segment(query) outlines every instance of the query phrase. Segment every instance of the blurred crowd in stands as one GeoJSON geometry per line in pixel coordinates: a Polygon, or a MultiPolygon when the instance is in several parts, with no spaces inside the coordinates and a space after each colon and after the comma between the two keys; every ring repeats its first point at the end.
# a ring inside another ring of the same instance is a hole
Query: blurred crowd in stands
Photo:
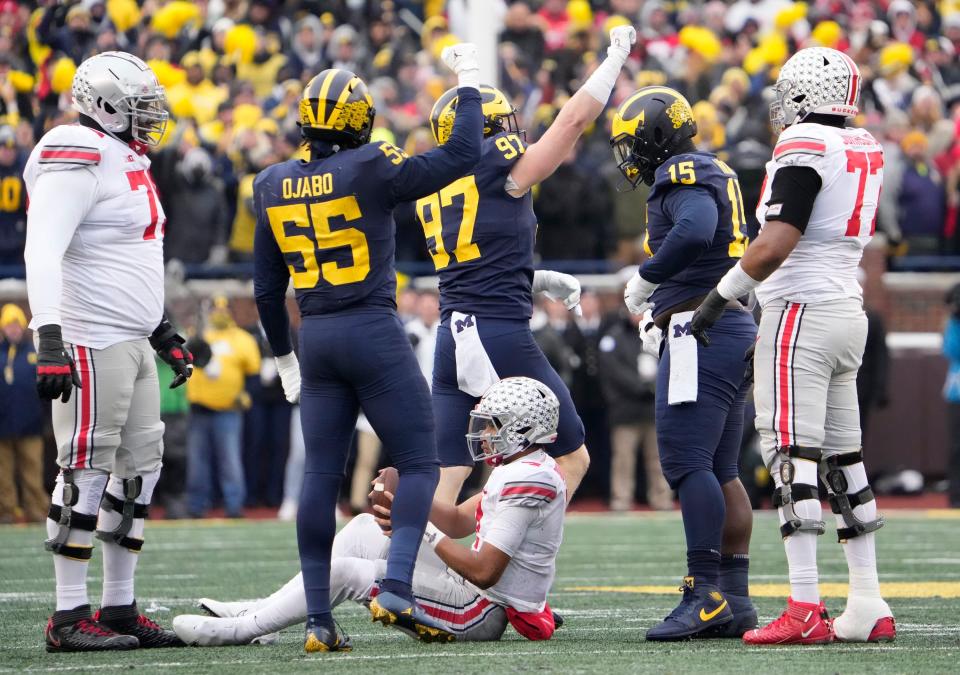
{"type": "MultiPolygon", "coordinates": [[[[433,102],[454,80],[437,62],[442,47],[469,36],[466,0],[172,0],[100,0],[21,2],[0,0],[0,265],[20,265],[26,197],[17,177],[33,142],[49,127],[76,119],[70,107],[70,83],[77,64],[95,52],[120,48],[145,58],[165,86],[173,119],[162,148],[155,153],[154,174],[167,214],[166,255],[190,265],[249,261],[252,246],[251,183],[258,169],[298,152],[297,101],[305,81],[326,67],[348,68],[366,78],[378,108],[374,138],[391,140],[414,154],[434,144],[426,123],[433,102]]],[[[485,0],[491,22],[499,28],[497,80],[516,104],[529,139],[534,141],[603,55],[608,28],[619,23],[634,23],[641,36],[612,96],[611,110],[639,85],[667,84],[681,90],[695,106],[701,148],[718,153],[740,173],[746,201],[756,201],[772,140],[767,118],[768,88],[787,56],[803,46],[823,45],[844,50],[856,60],[863,74],[860,124],[872,129],[886,144],[885,184],[878,225],[895,253],[960,253],[957,219],[960,172],[960,3],[956,0],[817,0],[808,3],[783,0],[690,1],[629,0],[485,0]]],[[[539,252],[544,260],[611,260],[610,270],[640,257],[644,190],[614,197],[619,177],[610,158],[607,115],[600,120],[559,170],[539,187],[535,206],[540,220],[539,252]]],[[[416,224],[400,223],[398,253],[402,261],[429,261],[416,224]]]]}
{"type": "MultiPolygon", "coordinates": [[[[434,100],[456,81],[438,62],[443,47],[469,37],[468,0],[173,0],[101,0],[21,2],[0,0],[0,277],[21,275],[27,200],[20,174],[32,145],[49,127],[77,120],[70,106],[70,85],[77,64],[94,53],[115,48],[144,57],[165,87],[173,121],[153,158],[153,172],[166,213],[165,255],[175,268],[247,275],[253,242],[252,182],[259,169],[299,153],[298,101],[304,83],[326,67],[350,68],[368,82],[378,110],[373,138],[391,140],[413,155],[433,147],[427,119],[434,100]]],[[[640,39],[617,84],[608,113],[639,86],[666,84],[682,91],[695,107],[699,148],[716,153],[739,172],[746,203],[756,203],[774,139],[768,121],[769,88],[788,55],[805,46],[822,45],[843,50],[853,57],[863,72],[860,125],[870,128],[886,144],[885,185],[876,229],[893,256],[960,254],[957,216],[960,187],[960,0],[860,0],[711,0],[703,2],[643,0],[482,0],[498,30],[498,85],[513,99],[529,141],[535,141],[603,55],[608,29],[628,21],[637,27],[640,39]]],[[[296,410],[285,403],[269,350],[257,329],[255,312],[221,300],[206,300],[193,321],[174,311],[190,331],[199,373],[181,390],[162,389],[166,439],[165,470],[158,496],[170,516],[201,515],[217,503],[234,517],[250,506],[281,507],[281,514],[295,514],[303,450],[296,410]]],[[[587,430],[593,463],[580,495],[604,497],[614,509],[628,509],[637,499],[657,508],[670,508],[671,496],[659,473],[652,416],[654,364],[643,359],[634,321],[623,312],[616,292],[598,296],[586,290],[580,318],[551,302],[538,307],[533,322],[538,341],[570,387],[587,430]]],[[[617,194],[619,178],[608,144],[610,115],[604,115],[535,195],[539,256],[546,261],[595,261],[588,271],[615,271],[641,260],[645,189],[617,194]]],[[[18,471],[21,517],[42,517],[37,452],[43,430],[37,401],[29,396],[32,347],[22,313],[11,307],[3,317],[1,404],[24,409],[1,427],[0,498],[14,493],[5,477],[18,471]]],[[[436,294],[419,286],[399,293],[400,309],[428,380],[438,313],[436,294]]],[[[367,480],[380,461],[380,443],[361,419],[349,509],[364,508],[367,480]]],[[[413,222],[398,223],[400,269],[430,271],[421,229],[413,222]]],[[[13,513],[7,499],[0,502],[0,522],[13,513]]]]}

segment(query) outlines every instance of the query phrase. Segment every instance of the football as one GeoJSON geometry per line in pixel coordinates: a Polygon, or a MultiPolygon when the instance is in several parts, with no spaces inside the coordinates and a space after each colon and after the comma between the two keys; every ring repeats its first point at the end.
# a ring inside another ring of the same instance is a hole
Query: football
{"type": "MultiPolygon", "coordinates": [[[[380,473],[376,479],[370,497],[371,506],[377,505],[390,508],[391,502],[384,495],[385,491],[395,496],[399,480],[399,473],[394,467],[385,467],[380,473]]],[[[379,512],[374,515],[380,516],[379,512]]]]}

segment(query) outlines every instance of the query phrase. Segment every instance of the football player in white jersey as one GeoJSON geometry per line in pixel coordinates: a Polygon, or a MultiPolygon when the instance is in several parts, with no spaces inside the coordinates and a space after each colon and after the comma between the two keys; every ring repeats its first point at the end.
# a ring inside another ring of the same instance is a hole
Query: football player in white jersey
{"type": "Polygon", "coordinates": [[[763,229],[739,263],[730,270],[697,310],[690,328],[704,347],[710,342],[706,334],[728,301],[755,292],[763,311],[753,360],[755,377],[756,422],[766,463],[775,481],[774,503],[778,511],[788,561],[791,593],[785,613],[766,627],[750,631],[742,637],[747,644],[813,644],[833,641],[874,642],[894,640],[896,631],[890,608],[880,595],[873,533],[883,525],[863,464],[855,379],[862,360],[867,328],[857,272],[863,249],[873,236],[883,173],[883,150],[868,131],[845,126],[856,114],[862,78],[854,61],[837,50],[816,47],[800,50],[780,70],[770,117],[780,135],[770,162],[757,214],[763,229]],[[826,486],[849,569],[849,593],[845,611],[831,623],[818,593],[817,536],[825,531],[817,487],[818,472],[826,486]]]}
{"type": "MultiPolygon", "coordinates": [[[[555,461],[542,448],[556,439],[560,405],[548,386],[526,377],[505,378],[489,388],[471,415],[468,440],[475,460],[483,460],[495,466],[481,493],[456,506],[435,499],[413,579],[413,593],[422,607],[460,641],[498,640],[509,622],[519,633],[532,640],[550,639],[557,621],[546,601],[555,573],[555,560],[562,540],[566,486],[555,461]],[[477,537],[470,548],[453,541],[474,533],[477,537]]],[[[301,574],[296,576],[272,596],[253,602],[221,602],[203,599],[201,605],[216,616],[180,615],[173,620],[174,629],[186,643],[205,646],[247,643],[306,620],[306,605],[301,574]]],[[[380,518],[365,514],[355,518],[335,537],[331,573],[331,603],[333,607],[347,599],[369,605],[375,620],[388,620],[376,599],[377,584],[385,572],[390,539],[380,528],[390,529],[389,513],[381,508],[380,518]]]]}
{"type": "Polygon", "coordinates": [[[47,522],[46,548],[54,554],[57,607],[46,628],[47,651],[83,651],[183,645],[177,637],[139,614],[134,595],[134,572],[143,540],[144,521],[161,468],[163,425],[161,421],[154,350],[177,374],[171,386],[182,385],[191,374],[191,357],[180,337],[163,315],[163,230],[165,221],[145,151],[160,140],[167,121],[163,90],[150,68],[138,58],[122,52],[104,52],[81,63],[73,80],[73,104],[80,114],[79,124],[58,126],[45,134],[31,153],[24,174],[30,200],[25,258],[32,327],[38,335],[37,389],[40,397],[52,400],[52,417],[60,469],[47,522]],[[86,580],[94,535],[102,540],[103,592],[100,610],[93,616],[87,595],[86,580]]]}

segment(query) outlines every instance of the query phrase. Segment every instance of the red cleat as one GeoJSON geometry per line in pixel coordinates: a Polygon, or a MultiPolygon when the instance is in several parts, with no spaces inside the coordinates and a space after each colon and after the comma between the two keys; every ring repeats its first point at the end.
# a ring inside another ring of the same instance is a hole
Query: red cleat
{"type": "Polygon", "coordinates": [[[874,626],[866,642],[876,643],[883,642],[892,642],[896,637],[896,631],[895,620],[891,615],[878,620],[874,626]]]}
{"type": "Polygon", "coordinates": [[[828,643],[834,641],[834,633],[823,602],[818,604],[797,602],[788,597],[788,608],[779,618],[762,628],[751,630],[743,635],[744,643],[752,645],[799,645],[828,643]]]}

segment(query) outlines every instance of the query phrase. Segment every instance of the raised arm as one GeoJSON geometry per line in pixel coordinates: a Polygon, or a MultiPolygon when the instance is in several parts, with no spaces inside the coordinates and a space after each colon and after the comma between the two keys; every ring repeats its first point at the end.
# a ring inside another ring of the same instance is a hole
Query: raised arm
{"type": "Polygon", "coordinates": [[[506,188],[508,193],[515,197],[520,197],[532,187],[552,174],[574,146],[585,129],[596,120],[606,105],[621,69],[627,58],[636,39],[636,30],[631,26],[619,26],[611,30],[607,57],[582,86],[565,104],[556,118],[538,142],[530,146],[513,168],[508,179],[506,188]]]}
{"type": "Polygon", "coordinates": [[[415,200],[439,190],[471,170],[480,159],[483,121],[479,88],[479,66],[475,44],[462,43],[444,49],[441,59],[458,75],[458,92],[457,112],[451,137],[446,143],[423,154],[412,157],[400,156],[396,173],[391,178],[392,193],[395,203],[415,200]]]}

